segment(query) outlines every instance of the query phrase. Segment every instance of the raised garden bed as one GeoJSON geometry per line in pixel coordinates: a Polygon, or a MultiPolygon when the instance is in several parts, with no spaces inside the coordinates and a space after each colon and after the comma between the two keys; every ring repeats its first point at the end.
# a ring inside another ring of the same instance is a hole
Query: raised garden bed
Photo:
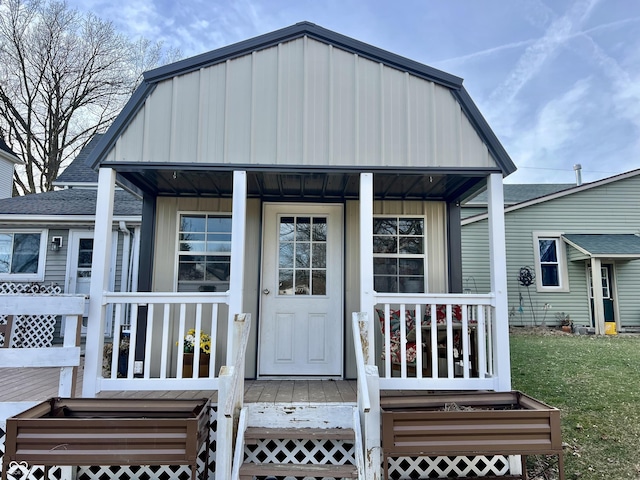
{"type": "Polygon", "coordinates": [[[389,397],[382,397],[382,444],[385,460],[385,478],[387,478],[388,458],[393,457],[498,455],[522,455],[524,468],[525,456],[536,454],[558,454],[559,479],[564,479],[560,417],[560,411],[518,391],[507,392],[458,393],[446,395],[436,395],[389,397]]]}
{"type": "Polygon", "coordinates": [[[7,468],[12,461],[47,466],[85,465],[191,465],[192,478],[196,477],[197,457],[202,445],[206,444],[207,456],[209,448],[209,399],[187,400],[152,399],[73,399],[52,398],[8,419],[6,423],[5,453],[3,459],[2,478],[6,480],[7,468]]]}

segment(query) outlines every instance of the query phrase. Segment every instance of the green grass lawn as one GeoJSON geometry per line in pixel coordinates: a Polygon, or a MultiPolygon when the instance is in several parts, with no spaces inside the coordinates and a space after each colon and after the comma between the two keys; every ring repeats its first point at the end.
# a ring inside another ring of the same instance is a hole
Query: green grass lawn
{"type": "Polygon", "coordinates": [[[640,479],[640,336],[603,337],[568,335],[553,335],[537,333],[511,333],[512,386],[561,410],[563,442],[565,442],[565,471],[567,479],[640,479]]]}

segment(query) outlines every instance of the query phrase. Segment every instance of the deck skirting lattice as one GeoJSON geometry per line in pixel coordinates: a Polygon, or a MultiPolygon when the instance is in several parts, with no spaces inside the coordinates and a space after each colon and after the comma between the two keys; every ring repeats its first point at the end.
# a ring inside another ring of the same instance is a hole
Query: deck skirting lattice
{"type": "Polygon", "coordinates": [[[244,457],[245,463],[281,463],[346,465],[355,463],[355,445],[351,442],[318,439],[296,440],[289,439],[285,440],[274,439],[258,440],[255,444],[245,446],[244,457]]]}
{"type": "Polygon", "coordinates": [[[449,456],[423,457],[395,457],[389,458],[389,480],[398,480],[466,477],[505,476],[510,474],[508,457],[501,455],[492,456],[477,456],[473,457],[449,456]]]}

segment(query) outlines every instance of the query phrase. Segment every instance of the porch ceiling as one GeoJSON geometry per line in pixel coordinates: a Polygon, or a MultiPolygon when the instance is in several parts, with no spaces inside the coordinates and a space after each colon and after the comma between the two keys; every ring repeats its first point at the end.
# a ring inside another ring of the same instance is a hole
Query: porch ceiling
{"type": "MultiPolygon", "coordinates": [[[[248,197],[273,200],[292,199],[336,200],[357,199],[359,195],[359,179],[360,171],[333,171],[247,171],[248,197]]],[[[399,200],[436,200],[457,201],[483,186],[487,172],[468,172],[464,173],[442,172],[432,172],[418,173],[381,171],[374,173],[374,194],[376,199],[399,200]]],[[[156,196],[217,197],[232,197],[233,172],[229,170],[196,169],[190,170],[177,170],[162,168],[148,168],[143,170],[123,169],[113,165],[118,172],[120,180],[137,190],[156,196]]]]}

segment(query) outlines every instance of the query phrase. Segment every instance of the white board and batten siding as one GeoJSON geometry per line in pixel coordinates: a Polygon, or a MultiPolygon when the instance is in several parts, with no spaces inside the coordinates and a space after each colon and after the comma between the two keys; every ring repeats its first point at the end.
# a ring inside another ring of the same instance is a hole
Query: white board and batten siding
{"type": "MultiPolygon", "coordinates": [[[[153,286],[155,291],[175,292],[177,283],[178,219],[180,212],[224,213],[229,214],[232,210],[232,199],[209,198],[157,197],[156,227],[153,286]]],[[[247,199],[246,224],[245,271],[243,293],[243,312],[250,313],[253,318],[257,319],[259,297],[258,292],[260,273],[261,227],[262,206],[258,199],[247,199]]],[[[216,365],[223,365],[226,357],[226,320],[219,324],[216,353],[216,365]]],[[[246,354],[246,364],[245,368],[247,377],[255,377],[256,353],[255,349],[248,348],[246,354]]],[[[250,332],[249,345],[255,345],[257,341],[257,329],[254,325],[250,332]]],[[[226,319],[228,311],[226,305],[220,305],[219,318],[226,319]]],[[[162,335],[158,330],[157,335],[162,335]]],[[[177,335],[177,329],[173,334],[177,335]]]]}
{"type": "Polygon", "coordinates": [[[373,61],[313,39],[304,37],[160,81],[109,152],[106,161],[221,164],[232,165],[332,166],[336,165],[361,166],[494,168],[496,163],[448,88],[409,73],[373,61]]]}
{"type": "MultiPolygon", "coordinates": [[[[231,199],[199,198],[181,198],[159,197],[157,201],[156,236],[156,263],[154,267],[154,288],[159,291],[171,291],[175,290],[176,262],[167,260],[176,257],[177,223],[179,212],[229,212],[231,208],[231,199]]],[[[428,255],[427,276],[430,293],[441,293],[447,291],[446,236],[446,206],[444,202],[431,202],[411,201],[407,202],[391,201],[380,202],[376,201],[374,207],[375,214],[405,215],[415,215],[424,216],[426,220],[427,251],[428,255]]],[[[247,206],[247,236],[244,290],[244,310],[258,318],[259,286],[260,273],[261,205],[258,199],[249,199],[247,206]]],[[[359,269],[359,209],[357,201],[348,201],[345,205],[345,301],[346,323],[350,318],[349,312],[359,311],[359,282],[357,273],[359,269]]],[[[255,374],[255,350],[247,349],[247,376],[255,374]]],[[[350,328],[346,329],[347,361],[347,368],[351,368],[353,352],[350,328]]],[[[250,344],[256,344],[257,328],[252,328],[250,344]]],[[[346,376],[353,376],[355,372],[348,371],[346,376]]],[[[224,351],[225,346],[221,343],[218,348],[224,351]]],[[[226,337],[221,333],[218,338],[222,340],[226,337]]]]}
{"type": "MultiPolygon", "coordinates": [[[[425,228],[427,256],[426,274],[429,293],[446,293],[448,288],[447,265],[446,208],[446,202],[400,201],[375,201],[373,209],[375,215],[413,215],[425,218],[425,228]]],[[[346,225],[345,236],[346,245],[345,264],[345,321],[348,326],[351,319],[351,312],[360,312],[360,283],[359,279],[360,263],[359,230],[359,201],[347,201],[345,208],[346,225]]],[[[355,378],[355,354],[351,329],[347,327],[345,340],[346,350],[346,378],[355,378]]],[[[380,332],[377,319],[373,319],[376,335],[380,332]]]]}
{"type": "MultiPolygon", "coordinates": [[[[518,285],[517,277],[520,267],[535,265],[533,232],[547,232],[591,234],[622,234],[637,233],[640,222],[640,176],[634,176],[598,187],[581,191],[545,202],[505,213],[509,307],[513,314],[510,319],[512,325],[531,324],[532,318],[527,289],[518,285]],[[520,293],[523,297],[523,315],[519,313],[520,293]]],[[[589,300],[584,255],[577,255],[574,249],[567,245],[569,292],[546,293],[537,292],[535,285],[530,288],[538,325],[544,316],[543,305],[547,303],[552,306],[547,312],[546,323],[558,324],[554,314],[561,312],[569,314],[576,325],[590,325],[589,300]]],[[[462,226],[463,277],[466,287],[477,288],[477,293],[487,293],[489,288],[488,240],[487,219],[462,226]]],[[[622,326],[640,326],[640,296],[636,295],[640,288],[640,260],[606,262],[602,263],[613,263],[618,302],[619,316],[622,326]]]]}

